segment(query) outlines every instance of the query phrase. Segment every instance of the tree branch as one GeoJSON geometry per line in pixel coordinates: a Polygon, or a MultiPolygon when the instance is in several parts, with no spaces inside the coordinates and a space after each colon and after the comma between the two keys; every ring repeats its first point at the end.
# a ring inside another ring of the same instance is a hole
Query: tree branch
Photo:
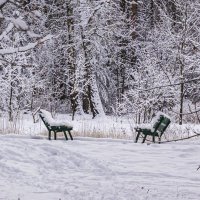
{"type": "Polygon", "coordinates": [[[7,55],[20,52],[23,52],[33,49],[40,44],[41,44],[48,40],[52,39],[53,36],[52,35],[48,35],[44,37],[45,38],[40,39],[36,42],[27,44],[28,45],[16,48],[12,48],[0,49],[0,55],[7,55]]]}
{"type": "Polygon", "coordinates": [[[200,78],[196,78],[182,82],[170,84],[166,85],[153,87],[154,88],[144,89],[136,88],[136,90],[143,91],[148,91],[156,89],[165,88],[166,87],[175,86],[187,83],[190,83],[191,82],[200,80],[200,78]]]}
{"type": "Polygon", "coordinates": [[[0,36],[0,41],[12,30],[14,26],[13,23],[9,23],[6,29],[5,28],[5,32],[4,30],[3,32],[0,36]]]}

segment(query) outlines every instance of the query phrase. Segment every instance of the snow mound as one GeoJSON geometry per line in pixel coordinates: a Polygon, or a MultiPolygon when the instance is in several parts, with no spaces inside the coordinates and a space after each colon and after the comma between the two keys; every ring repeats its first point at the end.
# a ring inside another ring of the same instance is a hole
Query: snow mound
{"type": "Polygon", "coordinates": [[[103,199],[110,200],[164,200],[168,199],[173,200],[187,200],[191,199],[196,200],[200,199],[199,182],[200,184],[200,171],[197,169],[199,165],[200,144],[191,143],[176,143],[159,145],[154,143],[150,145],[118,142],[79,141],[81,140],[67,141],[63,140],[53,141],[15,137],[0,136],[0,199],[9,200],[24,199],[33,200],[69,200],[85,200],[89,199],[99,200],[103,199]]]}

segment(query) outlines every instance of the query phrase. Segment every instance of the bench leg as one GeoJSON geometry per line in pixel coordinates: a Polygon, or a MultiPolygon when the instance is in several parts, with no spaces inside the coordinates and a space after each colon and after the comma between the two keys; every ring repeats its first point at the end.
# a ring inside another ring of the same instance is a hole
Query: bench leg
{"type": "Polygon", "coordinates": [[[153,135],[152,138],[152,142],[155,143],[155,135],[153,135]]]}
{"type": "Polygon", "coordinates": [[[64,132],[63,130],[64,134],[65,137],[67,141],[68,139],[67,135],[65,131],[64,132]]]}
{"type": "Polygon", "coordinates": [[[140,135],[140,131],[139,131],[136,137],[135,142],[136,144],[138,140],[140,135]]]}
{"type": "Polygon", "coordinates": [[[49,131],[49,136],[48,137],[50,141],[51,139],[51,131],[49,131]]]}
{"type": "Polygon", "coordinates": [[[145,135],[142,142],[143,144],[145,142],[147,135],[145,135]]]}
{"type": "Polygon", "coordinates": [[[54,140],[58,139],[56,137],[56,131],[54,131],[54,140]]]}
{"type": "Polygon", "coordinates": [[[158,140],[160,141],[158,141],[160,145],[161,139],[161,138],[160,136],[158,140]]]}
{"type": "Polygon", "coordinates": [[[73,140],[73,138],[70,131],[68,131],[68,132],[70,136],[71,140],[73,140]]]}

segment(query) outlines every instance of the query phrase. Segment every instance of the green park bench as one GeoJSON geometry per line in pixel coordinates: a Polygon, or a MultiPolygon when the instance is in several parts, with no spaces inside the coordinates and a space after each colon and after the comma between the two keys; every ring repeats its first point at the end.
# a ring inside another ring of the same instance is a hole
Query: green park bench
{"type": "Polygon", "coordinates": [[[153,118],[151,123],[151,127],[144,127],[146,126],[136,127],[135,129],[137,133],[137,135],[135,140],[136,144],[138,140],[141,133],[144,135],[142,143],[144,143],[146,139],[147,135],[152,136],[152,142],[156,143],[155,142],[155,137],[159,137],[158,138],[160,144],[161,138],[166,129],[169,125],[171,121],[164,113],[160,112],[158,112],[154,118],[153,118]]]}
{"type": "Polygon", "coordinates": [[[53,130],[54,136],[55,141],[57,139],[56,134],[59,132],[63,132],[66,139],[67,141],[68,139],[66,132],[68,132],[71,139],[72,141],[73,139],[73,138],[71,134],[71,130],[74,128],[70,125],[66,123],[68,122],[62,122],[56,121],[52,118],[51,113],[48,112],[48,111],[41,109],[40,110],[39,115],[45,125],[48,130],[49,134],[49,140],[51,140],[51,133],[53,130]]]}

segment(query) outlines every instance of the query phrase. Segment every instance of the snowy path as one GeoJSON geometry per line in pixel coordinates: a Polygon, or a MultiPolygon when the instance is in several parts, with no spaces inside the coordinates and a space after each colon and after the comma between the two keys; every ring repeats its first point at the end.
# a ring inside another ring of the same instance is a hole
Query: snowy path
{"type": "Polygon", "coordinates": [[[102,199],[109,200],[141,200],[192,199],[196,200],[200,199],[200,171],[196,170],[200,162],[200,144],[194,143],[186,143],[164,144],[160,145],[156,144],[149,145],[119,142],[101,141],[82,141],[78,140],[72,141],[53,141],[1,136],[0,141],[0,199],[5,200],[19,200],[81,200],[98,200],[102,199]]]}

